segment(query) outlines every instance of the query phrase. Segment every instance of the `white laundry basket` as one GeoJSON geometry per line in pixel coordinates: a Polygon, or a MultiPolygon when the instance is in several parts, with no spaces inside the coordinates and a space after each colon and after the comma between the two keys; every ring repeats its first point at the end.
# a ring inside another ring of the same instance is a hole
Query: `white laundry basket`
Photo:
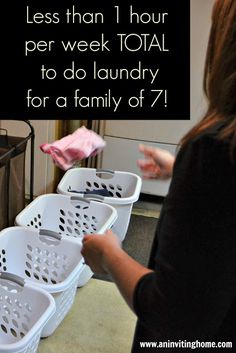
{"type": "Polygon", "coordinates": [[[36,230],[31,228],[21,227],[9,227],[0,232],[0,271],[9,272],[24,278],[31,283],[37,288],[42,288],[52,295],[56,304],[56,312],[44,327],[41,334],[42,337],[46,337],[53,333],[70,309],[74,301],[77,285],[79,275],[82,268],[82,257],[80,253],[80,247],[79,243],[71,239],[64,238],[60,235],[54,232],[45,230],[36,230]]]}
{"type": "Polygon", "coordinates": [[[28,283],[22,278],[10,273],[2,272],[0,274],[0,353],[35,353],[37,350],[42,330],[45,325],[55,311],[55,302],[52,296],[45,291],[28,283]]]}
{"type": "MultiPolygon", "coordinates": [[[[112,206],[99,202],[88,200],[82,197],[54,194],[47,194],[38,197],[32,202],[21,212],[16,216],[15,225],[32,227],[38,229],[48,229],[71,238],[74,238],[79,244],[81,249],[82,244],[81,241],[84,234],[90,234],[94,233],[101,234],[111,227],[117,218],[117,212],[112,206]]],[[[93,274],[89,266],[83,264],[83,267],[79,276],[78,283],[78,287],[85,285],[92,276],[93,274]]]]}
{"type": "Polygon", "coordinates": [[[93,194],[90,197],[111,205],[116,208],[118,217],[113,227],[113,231],[118,235],[121,241],[124,240],[128,227],[133,204],[138,200],[140,194],[142,182],[141,178],[137,175],[130,172],[105,170],[90,168],[72,168],[66,172],[57,187],[57,192],[61,194],[74,195],[84,195],[79,192],[87,192],[85,193],[93,192],[97,190],[106,190],[109,196],[104,196],[93,194]]]}

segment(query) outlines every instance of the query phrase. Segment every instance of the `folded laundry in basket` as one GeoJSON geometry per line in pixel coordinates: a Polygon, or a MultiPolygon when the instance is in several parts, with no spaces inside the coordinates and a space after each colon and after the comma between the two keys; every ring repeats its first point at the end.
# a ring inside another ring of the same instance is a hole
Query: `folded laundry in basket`
{"type": "Polygon", "coordinates": [[[67,191],[73,193],[75,193],[87,195],[87,194],[92,195],[92,194],[97,195],[105,196],[106,198],[106,196],[111,197],[111,196],[108,190],[103,188],[101,189],[96,189],[88,191],[82,191],[72,190],[69,186],[67,190],[67,191]]]}
{"type": "Polygon", "coordinates": [[[71,168],[74,164],[76,162],[89,157],[90,156],[94,156],[100,152],[104,148],[106,144],[104,140],[97,134],[94,131],[90,130],[83,126],[75,131],[75,132],[65,137],[50,144],[47,143],[40,145],[40,148],[43,152],[51,155],[55,164],[60,168],[64,170],[71,168]]]}

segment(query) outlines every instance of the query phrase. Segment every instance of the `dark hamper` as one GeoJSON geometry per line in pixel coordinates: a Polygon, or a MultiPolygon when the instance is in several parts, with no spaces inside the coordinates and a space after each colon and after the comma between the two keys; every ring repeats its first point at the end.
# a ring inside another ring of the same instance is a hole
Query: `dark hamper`
{"type": "Polygon", "coordinates": [[[14,225],[15,216],[25,207],[25,157],[27,144],[28,140],[31,140],[30,158],[30,201],[33,200],[34,168],[34,140],[35,136],[34,129],[28,120],[16,120],[16,124],[24,123],[28,125],[30,130],[29,134],[25,137],[12,136],[8,135],[8,131],[6,129],[0,128],[0,198],[0,230],[6,227],[14,225]]]}

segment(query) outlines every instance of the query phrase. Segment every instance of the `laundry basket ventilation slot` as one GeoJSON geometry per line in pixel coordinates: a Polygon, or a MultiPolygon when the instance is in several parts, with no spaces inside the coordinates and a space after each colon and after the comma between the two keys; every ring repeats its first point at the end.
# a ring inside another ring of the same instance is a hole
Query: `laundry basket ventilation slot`
{"type": "Polygon", "coordinates": [[[8,336],[7,339],[11,336],[11,342],[17,341],[24,337],[29,330],[29,327],[33,325],[31,325],[31,317],[32,309],[30,304],[26,301],[21,301],[14,295],[18,293],[16,289],[11,289],[4,287],[9,291],[7,295],[0,295],[0,315],[1,319],[0,330],[1,334],[5,334],[8,336]]]}
{"type": "Polygon", "coordinates": [[[42,227],[41,216],[42,215],[38,214],[26,225],[29,227],[31,226],[32,228],[32,226],[37,229],[40,229],[42,227]]]}
{"type": "MultiPolygon", "coordinates": [[[[60,209],[60,213],[58,221],[58,225],[59,229],[58,230],[59,234],[62,234],[76,238],[82,237],[86,234],[92,234],[98,231],[97,225],[99,221],[98,221],[97,217],[86,213],[86,210],[90,207],[77,205],[76,208],[78,212],[75,213],[69,210],[60,209]]],[[[27,224],[28,227],[33,227],[39,229],[43,227],[42,220],[42,216],[39,214],[33,217],[27,224]]]]}
{"type": "Polygon", "coordinates": [[[3,248],[0,252],[0,270],[7,271],[6,260],[6,250],[4,249],[3,248]]]}
{"type": "Polygon", "coordinates": [[[46,283],[50,283],[54,284],[59,283],[65,279],[65,275],[67,268],[67,255],[60,255],[54,251],[51,252],[47,249],[42,249],[38,247],[33,248],[30,244],[27,244],[27,248],[26,257],[27,259],[25,263],[26,266],[25,271],[26,276],[32,279],[32,278],[42,282],[42,279],[46,283]]]}
{"type": "Polygon", "coordinates": [[[72,213],[71,211],[67,211],[67,212],[60,208],[59,227],[60,231],[67,235],[68,236],[72,236],[76,238],[81,237],[86,234],[91,234],[97,231],[97,227],[96,224],[98,223],[98,219],[94,216],[89,215],[83,212],[83,211],[87,209],[89,207],[83,207],[83,209],[79,211],[81,212],[79,213],[72,213]]]}

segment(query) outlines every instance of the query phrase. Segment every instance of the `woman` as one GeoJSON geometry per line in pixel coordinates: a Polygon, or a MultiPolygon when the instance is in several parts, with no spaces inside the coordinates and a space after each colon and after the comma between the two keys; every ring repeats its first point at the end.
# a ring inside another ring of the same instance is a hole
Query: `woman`
{"type": "MultiPolygon", "coordinates": [[[[122,250],[116,236],[110,231],[103,236],[85,236],[82,253],[85,259],[95,272],[109,273],[127,302],[137,315],[138,319],[133,345],[132,353],[138,353],[146,350],[141,347],[140,342],[150,342],[176,341],[201,342],[203,347],[204,342],[232,342],[233,346],[232,351],[236,350],[236,134],[236,0],[217,0],[214,5],[211,30],[205,66],[204,86],[209,102],[209,108],[203,119],[182,139],[176,160],[166,151],[156,150],[141,145],[140,149],[147,159],[138,163],[145,177],[172,177],[170,188],[164,204],[153,245],[148,269],[139,265],[122,250]]],[[[148,352],[166,352],[166,349],[146,348],[148,352]]],[[[180,346],[169,350],[173,352],[181,352],[180,346]]]]}

